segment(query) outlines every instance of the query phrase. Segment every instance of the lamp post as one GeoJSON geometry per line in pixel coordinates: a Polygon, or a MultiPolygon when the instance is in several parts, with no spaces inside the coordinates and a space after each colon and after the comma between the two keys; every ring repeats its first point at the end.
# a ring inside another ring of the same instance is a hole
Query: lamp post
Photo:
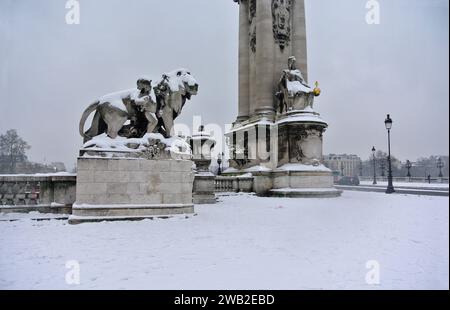
{"type": "Polygon", "coordinates": [[[377,185],[376,172],[376,149],[374,146],[372,150],[373,160],[373,173],[374,171],[373,180],[373,185],[377,185]]]}
{"type": "Polygon", "coordinates": [[[223,154],[219,154],[218,157],[217,162],[219,167],[218,170],[218,174],[219,176],[222,175],[222,165],[221,167],[223,160],[223,155],[225,154],[221,153],[223,154]]]}
{"type": "Polygon", "coordinates": [[[386,119],[385,122],[385,126],[388,132],[388,186],[386,192],[387,194],[391,194],[396,192],[395,191],[393,184],[392,165],[391,158],[391,145],[390,132],[392,128],[393,122],[389,114],[388,114],[386,119]]]}
{"type": "Polygon", "coordinates": [[[344,168],[345,170],[344,164],[345,163],[341,162],[341,176],[344,177],[344,168]]]}
{"type": "Polygon", "coordinates": [[[360,177],[363,177],[363,163],[361,159],[359,167],[360,173],[360,177]]]}
{"type": "Polygon", "coordinates": [[[407,160],[405,167],[406,167],[407,171],[408,171],[407,176],[409,179],[409,181],[411,181],[411,177],[412,177],[411,173],[412,163],[411,164],[410,160],[407,160]]]}
{"type": "Polygon", "coordinates": [[[443,174],[442,169],[443,169],[445,165],[442,160],[442,158],[438,158],[437,165],[438,170],[439,168],[439,178],[443,178],[443,174]]]}

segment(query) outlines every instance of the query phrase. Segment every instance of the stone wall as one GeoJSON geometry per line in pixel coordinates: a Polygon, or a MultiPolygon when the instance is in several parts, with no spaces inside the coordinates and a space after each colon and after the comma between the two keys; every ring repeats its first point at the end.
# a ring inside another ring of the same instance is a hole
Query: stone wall
{"type": "Polygon", "coordinates": [[[48,206],[52,204],[72,205],[75,200],[76,175],[0,175],[0,205],[14,205],[18,206],[31,205],[44,205],[48,206]]]}
{"type": "Polygon", "coordinates": [[[47,213],[70,213],[72,205],[75,201],[76,193],[76,175],[68,175],[0,175],[0,208],[1,212],[26,212],[37,211],[47,213]]]}
{"type": "Polygon", "coordinates": [[[78,163],[77,196],[77,205],[87,204],[91,205],[106,204],[171,204],[175,203],[192,204],[192,195],[194,176],[191,161],[175,160],[96,159],[88,158],[79,158],[78,163]]]}

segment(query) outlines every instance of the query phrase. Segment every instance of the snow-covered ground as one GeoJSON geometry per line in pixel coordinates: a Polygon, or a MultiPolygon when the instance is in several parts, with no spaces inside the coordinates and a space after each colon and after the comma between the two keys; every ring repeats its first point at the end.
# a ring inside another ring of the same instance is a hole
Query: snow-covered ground
{"type": "MultiPolygon", "coordinates": [[[[134,222],[119,222],[84,224],[73,227],[63,220],[31,221],[25,216],[14,222],[0,222],[0,289],[445,289],[449,289],[449,197],[426,197],[373,193],[345,192],[340,199],[296,199],[260,198],[248,195],[221,196],[218,204],[195,207],[198,215],[192,218],[134,222]],[[80,285],[66,285],[66,262],[76,260],[80,265],[80,285]],[[366,283],[367,261],[376,261],[379,265],[380,284],[373,286],[366,283]]],[[[11,219],[11,215],[0,217],[0,219],[11,219]]]]}

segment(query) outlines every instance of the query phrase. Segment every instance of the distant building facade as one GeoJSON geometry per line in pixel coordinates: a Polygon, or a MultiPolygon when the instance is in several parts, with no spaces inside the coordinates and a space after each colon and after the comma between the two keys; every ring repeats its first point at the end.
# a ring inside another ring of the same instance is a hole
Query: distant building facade
{"type": "Polygon", "coordinates": [[[336,174],[352,177],[355,176],[359,176],[362,163],[361,158],[356,155],[339,154],[330,154],[324,156],[323,161],[324,159],[324,165],[330,169],[336,174]]]}
{"type": "MultiPolygon", "coordinates": [[[[24,174],[47,173],[51,173],[66,172],[66,168],[64,163],[56,162],[49,164],[44,164],[25,161],[23,162],[19,162],[15,164],[13,174],[24,174]]],[[[0,159],[0,174],[11,174],[11,165],[8,161],[0,159]]]]}

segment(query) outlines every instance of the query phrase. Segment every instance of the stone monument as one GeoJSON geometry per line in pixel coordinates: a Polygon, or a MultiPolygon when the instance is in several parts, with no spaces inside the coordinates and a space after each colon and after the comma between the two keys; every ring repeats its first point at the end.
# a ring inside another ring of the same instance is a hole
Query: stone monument
{"type": "Polygon", "coordinates": [[[136,220],[171,217],[176,215],[185,216],[195,213],[192,195],[194,176],[191,148],[186,141],[173,135],[173,121],[180,114],[185,103],[198,92],[198,84],[188,70],[180,69],[163,75],[161,80],[153,86],[149,79],[143,77],[137,81],[137,88],[108,95],[90,105],[83,114],[80,123],[80,133],[85,142],[80,151],[77,166],[77,178],[76,199],[69,222],[75,224],[86,222],[124,220],[136,220]],[[90,128],[84,131],[86,121],[91,113],[95,113],[90,128]]]}
{"type": "Polygon", "coordinates": [[[204,126],[200,126],[198,132],[188,139],[193,153],[193,160],[195,164],[195,170],[194,191],[193,198],[195,204],[212,204],[216,203],[215,190],[215,175],[210,172],[210,167],[212,158],[211,155],[216,142],[209,133],[205,132],[204,126]]]}
{"type": "Polygon", "coordinates": [[[239,115],[227,137],[230,150],[230,168],[223,174],[234,175],[252,173],[254,177],[254,190],[261,195],[297,197],[333,197],[338,196],[342,193],[333,187],[332,172],[322,164],[322,153],[323,135],[328,125],[314,109],[314,99],[322,93],[317,84],[314,89],[308,85],[305,11],[304,0],[233,0],[239,4],[240,15],[239,46],[239,115]]]}

